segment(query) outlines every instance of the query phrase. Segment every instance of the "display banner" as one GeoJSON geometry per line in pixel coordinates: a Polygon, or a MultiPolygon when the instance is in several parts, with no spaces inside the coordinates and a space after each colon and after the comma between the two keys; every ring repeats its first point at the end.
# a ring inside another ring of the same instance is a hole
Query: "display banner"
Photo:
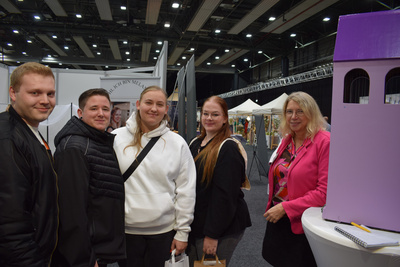
{"type": "Polygon", "coordinates": [[[111,99],[138,99],[141,93],[146,87],[154,85],[160,86],[160,77],[139,77],[135,78],[119,77],[101,77],[101,87],[107,90],[110,95],[111,99]]]}
{"type": "Polygon", "coordinates": [[[160,77],[155,77],[125,78],[117,78],[113,77],[111,78],[105,77],[101,77],[101,87],[105,89],[109,92],[110,96],[112,102],[130,102],[130,108],[129,113],[132,113],[135,109],[136,105],[136,101],[139,100],[141,92],[147,87],[153,85],[160,86],[160,77]]]}
{"type": "Polygon", "coordinates": [[[197,124],[196,111],[197,107],[196,102],[196,92],[195,75],[194,54],[188,62],[186,66],[186,82],[187,104],[187,142],[190,142],[197,134],[197,124]]]}

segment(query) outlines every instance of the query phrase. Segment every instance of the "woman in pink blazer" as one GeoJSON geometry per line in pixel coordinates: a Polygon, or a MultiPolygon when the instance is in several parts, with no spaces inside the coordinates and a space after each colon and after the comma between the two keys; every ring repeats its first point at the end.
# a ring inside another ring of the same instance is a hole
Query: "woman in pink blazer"
{"type": "Polygon", "coordinates": [[[309,95],[303,92],[296,92],[289,95],[283,106],[283,119],[280,125],[283,139],[277,150],[276,157],[273,161],[269,171],[269,201],[264,216],[267,221],[267,226],[263,244],[263,249],[262,253],[265,260],[276,267],[283,266],[316,266],[315,260],[301,225],[301,216],[308,207],[324,206],[326,201],[327,181],[329,157],[330,133],[324,130],[326,123],[315,100],[309,95]]]}

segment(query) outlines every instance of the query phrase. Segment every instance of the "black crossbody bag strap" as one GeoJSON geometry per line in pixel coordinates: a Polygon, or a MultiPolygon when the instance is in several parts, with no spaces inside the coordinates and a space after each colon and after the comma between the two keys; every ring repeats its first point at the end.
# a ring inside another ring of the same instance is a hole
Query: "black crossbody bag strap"
{"type": "Polygon", "coordinates": [[[152,138],[139,154],[138,156],[133,162],[123,175],[124,181],[125,181],[128,179],[138,166],[154,145],[158,140],[161,137],[159,136],[152,138]]]}

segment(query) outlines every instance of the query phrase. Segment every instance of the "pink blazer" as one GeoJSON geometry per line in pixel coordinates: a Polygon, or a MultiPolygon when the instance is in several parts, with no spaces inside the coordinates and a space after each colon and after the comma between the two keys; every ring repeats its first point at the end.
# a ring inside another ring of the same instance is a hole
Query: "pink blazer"
{"type": "MultiPolygon", "coordinates": [[[[304,233],[301,222],[301,217],[304,211],[310,207],[321,207],[325,205],[326,199],[328,172],[330,137],[330,133],[326,131],[319,131],[315,136],[313,141],[308,140],[305,144],[305,146],[299,153],[291,165],[288,172],[288,180],[287,185],[289,200],[282,203],[284,209],[291,222],[291,228],[293,233],[298,234],[304,233]]],[[[271,166],[268,176],[269,180],[269,197],[266,211],[271,207],[273,192],[273,170],[276,159],[271,166]]],[[[290,135],[283,139],[281,144],[278,149],[277,158],[279,158],[289,142],[290,142],[292,137],[290,135]]]]}

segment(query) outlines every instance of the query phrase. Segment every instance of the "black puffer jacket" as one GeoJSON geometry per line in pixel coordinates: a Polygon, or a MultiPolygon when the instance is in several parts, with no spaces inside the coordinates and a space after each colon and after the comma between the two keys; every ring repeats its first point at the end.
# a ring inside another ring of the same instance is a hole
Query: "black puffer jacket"
{"type": "Polygon", "coordinates": [[[32,131],[10,105],[9,111],[0,114],[0,213],[0,266],[19,266],[42,267],[47,265],[56,244],[57,236],[58,213],[57,206],[57,178],[53,168],[51,155],[39,141],[32,131]]]}
{"type": "Polygon", "coordinates": [[[112,260],[119,260],[125,258],[124,209],[124,183],[113,148],[114,135],[107,132],[102,132],[86,124],[74,116],[56,136],[55,141],[56,148],[55,157],[55,165],[59,180],[60,193],[59,197],[60,215],[59,242],[53,260],[52,266],[94,266],[95,259],[112,260]]]}

